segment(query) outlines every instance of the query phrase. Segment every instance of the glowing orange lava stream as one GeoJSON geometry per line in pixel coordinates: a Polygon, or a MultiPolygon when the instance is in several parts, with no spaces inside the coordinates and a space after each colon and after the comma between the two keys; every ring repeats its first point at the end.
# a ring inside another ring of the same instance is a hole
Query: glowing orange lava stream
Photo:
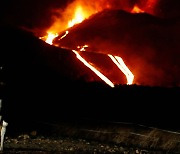
{"type": "MultiPolygon", "coordinates": [[[[66,31],[64,35],[62,36],[61,37],[59,40],[63,39],[65,37],[69,34],[69,31],[66,31]]],[[[54,39],[54,38],[53,37],[53,39],[54,39]]],[[[53,40],[52,39],[52,41],[53,41],[53,40]]]]}
{"type": "Polygon", "coordinates": [[[108,55],[117,66],[125,75],[127,79],[127,84],[129,85],[133,83],[134,75],[132,73],[125,64],[122,58],[117,56],[113,56],[109,54],[110,55],[108,55]]]}
{"type": "MultiPolygon", "coordinates": [[[[121,57],[115,56],[108,54],[108,55],[111,59],[117,66],[125,75],[127,79],[127,84],[129,85],[133,83],[134,75],[132,73],[125,64],[121,57]]],[[[83,64],[89,68],[98,76],[107,84],[112,87],[114,87],[114,84],[105,76],[94,67],[87,62],[78,52],[78,51],[74,50],[72,50],[76,55],[76,56],[83,64]]],[[[47,43],[48,43],[52,45],[53,39],[54,39],[58,36],[57,34],[49,33],[48,34],[48,35],[45,41],[47,43]]],[[[87,46],[89,45],[87,45],[81,46],[76,47],[80,50],[79,51],[86,51],[85,50],[85,48],[89,47],[87,46]]],[[[64,32],[66,33],[59,39],[62,39],[68,35],[69,33],[69,31],[64,32]]]]}
{"type": "Polygon", "coordinates": [[[72,50],[76,55],[76,56],[80,61],[84,63],[84,65],[85,65],[89,68],[98,76],[109,85],[109,86],[114,87],[114,84],[105,76],[94,67],[87,62],[84,58],[79,55],[79,54],[76,50],[72,50]]]}

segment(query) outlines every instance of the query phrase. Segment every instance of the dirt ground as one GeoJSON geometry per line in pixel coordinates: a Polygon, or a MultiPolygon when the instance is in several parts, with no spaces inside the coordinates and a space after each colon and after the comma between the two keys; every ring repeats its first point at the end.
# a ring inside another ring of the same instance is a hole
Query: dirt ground
{"type": "Polygon", "coordinates": [[[22,154],[28,153],[26,154],[36,154],[57,153],[87,153],[91,154],[104,153],[109,153],[130,154],[147,154],[154,153],[152,154],[159,153],[164,153],[161,151],[151,151],[144,149],[140,149],[136,147],[128,147],[121,145],[110,143],[109,144],[96,141],[88,140],[77,138],[61,137],[57,139],[53,138],[49,138],[41,136],[35,138],[30,136],[31,135],[23,134],[25,135],[20,135],[16,138],[12,138],[6,137],[4,144],[4,149],[3,153],[7,154],[11,153],[22,154]]]}
{"type": "Polygon", "coordinates": [[[67,154],[71,153],[76,154],[97,154],[106,153],[129,154],[162,154],[167,153],[174,154],[178,154],[179,150],[179,142],[180,137],[179,133],[175,132],[171,132],[154,128],[120,123],[116,124],[112,124],[100,125],[95,124],[94,126],[81,124],[76,125],[71,123],[63,123],[58,125],[46,125],[44,123],[41,127],[37,125],[33,128],[27,131],[27,127],[22,131],[17,132],[13,135],[7,131],[5,137],[3,153],[6,154],[37,154],[58,153],[67,154]]]}

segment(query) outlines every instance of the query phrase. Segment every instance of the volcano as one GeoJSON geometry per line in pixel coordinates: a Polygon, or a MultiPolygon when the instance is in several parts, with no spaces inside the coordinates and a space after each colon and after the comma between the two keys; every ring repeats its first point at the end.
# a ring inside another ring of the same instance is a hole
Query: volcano
{"type": "MultiPolygon", "coordinates": [[[[109,86],[99,78],[93,72],[77,59],[75,54],[70,50],[65,49],[53,46],[48,44],[26,31],[12,27],[3,28],[2,34],[4,41],[1,46],[5,49],[1,53],[1,64],[2,68],[1,73],[1,77],[4,84],[1,88],[1,96],[4,102],[3,110],[5,119],[7,119],[14,127],[18,122],[21,127],[25,123],[24,118],[25,118],[27,122],[37,121],[56,122],[66,119],[89,118],[104,119],[133,122],[156,125],[164,125],[163,119],[168,116],[166,113],[170,111],[174,111],[170,118],[174,118],[178,116],[176,105],[176,101],[178,98],[180,89],[177,87],[170,87],[172,88],[153,86],[155,87],[146,86],[121,84],[117,85],[113,88],[109,86]],[[160,117],[158,108],[156,108],[158,102],[168,101],[167,100],[171,101],[171,106],[167,105],[164,109],[160,117]],[[133,114],[133,117],[129,116],[123,116],[129,113],[133,114]],[[9,36],[13,36],[13,41],[11,40],[9,36]]],[[[105,60],[114,66],[112,62],[106,55],[101,53],[85,52],[85,57],[94,58],[100,56],[99,60],[105,60]]],[[[171,123],[171,126],[175,125],[171,120],[165,123],[171,123]]],[[[120,71],[120,77],[124,77],[120,71]]]]}
{"type": "MultiPolygon", "coordinates": [[[[131,83],[144,86],[159,86],[168,87],[179,86],[179,42],[179,8],[178,10],[179,1],[174,0],[173,2],[168,0],[163,1],[159,0],[150,0],[146,1],[142,0],[128,1],[122,0],[120,1],[114,0],[110,2],[104,0],[96,2],[91,1],[87,2],[79,0],[69,1],[59,3],[59,5],[55,5],[56,1],[53,1],[50,5],[49,2],[41,3],[33,3],[29,6],[36,5],[34,12],[32,12],[35,17],[35,21],[31,21],[32,19],[27,12],[30,9],[23,3],[19,6],[23,6],[19,11],[23,11],[27,16],[26,20],[23,17],[19,18],[19,12],[15,14],[14,10],[17,11],[17,7],[10,6],[9,12],[2,9],[3,18],[2,23],[14,24],[29,30],[35,34],[38,38],[43,38],[46,32],[53,35],[57,35],[52,44],[67,50],[77,50],[87,44],[86,52],[81,52],[80,56],[85,57],[86,63],[91,64],[90,67],[94,67],[99,74],[100,74],[110,82],[110,86],[121,84],[128,84],[128,75],[130,74],[131,83]],[[117,66],[106,57],[110,55],[120,57],[129,73],[123,72],[124,68],[118,70],[117,66]],[[41,13],[45,15],[47,22],[42,18],[38,18],[41,13]],[[19,19],[14,23],[13,16],[19,19]],[[37,22],[38,20],[40,24],[45,24],[38,27],[37,22]],[[61,9],[57,7],[62,4],[61,9]],[[44,11],[48,4],[50,6],[44,11]],[[14,16],[9,14],[13,12],[14,16]],[[35,10],[40,7],[39,11],[35,10]],[[23,9],[27,7],[27,11],[23,9]],[[18,24],[18,20],[22,20],[18,24]],[[46,27],[49,23],[49,28],[46,27]]],[[[88,81],[93,81],[100,80],[96,73],[91,77],[85,73],[88,76],[83,78],[88,81]]],[[[83,74],[83,71],[79,71],[74,78],[83,74]]],[[[94,73],[89,70],[90,74],[94,73]]],[[[71,68],[75,70],[79,68],[71,68]]],[[[69,71],[63,70],[67,73],[69,71]]]]}
{"type": "Polygon", "coordinates": [[[76,49],[80,45],[88,45],[87,51],[95,53],[99,53],[116,55],[122,57],[122,58],[130,69],[135,75],[134,82],[136,84],[152,86],[179,86],[179,76],[180,74],[179,69],[180,63],[179,58],[179,51],[180,47],[179,43],[180,39],[179,34],[180,30],[179,27],[179,20],[175,19],[164,19],[153,16],[145,13],[135,14],[130,13],[120,10],[106,10],[91,16],[91,17],[81,23],[74,26],[68,29],[69,33],[64,39],[55,38],[54,42],[57,46],[61,46],[72,49],[76,49]]]}
{"type": "MultiPolygon", "coordinates": [[[[163,149],[171,152],[172,148],[179,151],[179,121],[175,121],[179,115],[179,110],[178,103],[180,91],[180,73],[179,69],[180,63],[179,57],[180,25],[179,0],[114,0],[108,1],[104,0],[96,1],[71,0],[63,1],[55,0],[51,1],[41,0],[37,1],[29,0],[26,1],[18,0],[15,2],[3,1],[1,6],[0,32],[1,36],[0,69],[0,108],[2,119],[8,122],[7,135],[19,133],[29,132],[33,138],[39,133],[50,134],[51,138],[53,133],[57,137],[65,135],[69,137],[87,137],[87,139],[115,142],[123,145],[137,148],[134,152],[139,154],[138,147],[156,150],[163,149]]],[[[16,138],[13,146],[17,150],[17,141],[20,148],[20,139],[25,146],[25,137],[32,146],[33,142],[26,135],[16,138]]],[[[44,148],[41,143],[38,138],[38,145],[44,148]]],[[[11,144],[9,137],[6,143],[11,144]]],[[[26,145],[31,152],[31,146],[26,145]]],[[[60,146],[62,149],[62,142],[60,141],[60,146]]],[[[38,148],[35,146],[35,152],[38,148]]],[[[109,147],[105,149],[109,151],[109,147]]],[[[77,149],[72,145],[75,150],[77,149]]]]}
{"type": "MultiPolygon", "coordinates": [[[[41,13],[45,11],[43,8],[45,4],[38,3],[34,6],[40,5],[42,9],[35,18],[36,22],[30,22],[33,18],[18,18],[21,13],[15,14],[10,14],[18,8],[10,6],[9,13],[2,9],[4,18],[2,18],[1,34],[2,38],[1,45],[3,49],[0,56],[1,62],[1,96],[7,103],[8,109],[12,114],[11,118],[15,116],[16,111],[13,111],[16,105],[20,107],[18,111],[20,115],[25,115],[31,119],[33,110],[34,115],[43,119],[54,119],[59,120],[57,114],[62,113],[62,117],[67,117],[66,112],[76,115],[91,115],[95,113],[101,117],[105,116],[111,110],[110,114],[114,118],[125,117],[119,115],[124,115],[130,106],[135,109],[131,113],[138,116],[134,119],[141,121],[141,114],[137,114],[136,111],[140,112],[140,107],[144,107],[144,114],[151,119],[151,111],[155,112],[154,119],[159,114],[159,110],[155,108],[155,102],[169,100],[175,104],[179,90],[179,67],[180,63],[179,59],[180,39],[179,18],[177,6],[170,7],[170,10],[175,10],[167,16],[165,12],[166,8],[165,2],[157,1],[138,1],[131,2],[122,0],[121,2],[115,0],[111,2],[99,1],[90,5],[80,0],[72,3],[67,3],[67,9],[57,11],[57,8],[52,6],[47,9],[45,16],[49,15],[53,18],[48,17],[50,28],[47,28],[47,22],[44,26],[36,27],[37,20],[42,24],[45,19],[37,19],[41,13]],[[52,40],[50,46],[46,41],[42,39],[44,35],[40,35],[39,30],[44,33],[48,30],[54,30],[56,37],[52,40]],[[145,105],[146,100],[150,100],[149,107],[151,109],[148,113],[145,109],[147,104],[145,105]],[[120,102],[124,112],[120,112],[117,106],[120,102]],[[127,84],[128,75],[132,80],[131,84],[127,84]],[[13,17],[17,16],[18,20],[14,23],[13,17]],[[51,110],[53,117],[46,114],[51,110]],[[161,12],[157,12],[157,8],[161,6],[161,12]],[[136,5],[136,11],[132,10],[136,5]],[[83,13],[83,7],[87,8],[83,13]],[[64,21],[61,25],[58,21],[64,21]],[[108,105],[103,102],[109,101],[108,105]],[[60,14],[60,18],[56,17],[60,14]],[[20,23],[16,23],[21,19],[20,23]],[[52,29],[55,27],[60,29],[52,29]],[[89,105],[87,109],[87,101],[89,105]],[[58,104],[61,106],[59,110],[58,104]],[[119,66],[123,67],[120,70],[119,66]],[[27,110],[27,103],[29,105],[27,110]]],[[[28,15],[23,7],[20,11],[28,15]]],[[[168,106],[162,115],[169,111],[168,106]]]]}
{"type": "MultiPolygon", "coordinates": [[[[21,120],[21,115],[25,115],[31,119],[32,113],[41,119],[54,119],[59,120],[60,117],[67,117],[66,110],[75,115],[92,115],[94,113],[100,117],[106,116],[106,112],[113,111],[110,115],[115,119],[125,114],[125,111],[129,110],[129,106],[134,106],[135,119],[141,121],[141,114],[137,114],[136,111],[140,112],[140,107],[145,107],[146,99],[150,100],[149,107],[151,110],[149,112],[144,113],[147,117],[152,118],[151,109],[154,111],[154,119],[158,115],[159,110],[154,108],[156,102],[160,100],[162,102],[166,100],[175,103],[178,96],[179,88],[179,67],[180,63],[179,58],[179,35],[179,19],[177,14],[173,17],[165,18],[147,11],[142,7],[146,11],[140,11],[144,13],[132,13],[133,4],[128,6],[123,9],[117,8],[115,9],[107,4],[104,10],[98,12],[68,28],[63,31],[59,32],[50,45],[41,39],[36,30],[31,30],[22,26],[4,23],[1,27],[1,35],[3,39],[0,46],[5,50],[1,50],[1,78],[3,84],[1,84],[1,96],[7,103],[9,112],[15,117],[16,111],[12,110],[18,106],[21,120]],[[116,55],[124,61],[123,65],[125,65],[134,76],[132,85],[127,85],[127,73],[125,77],[122,67],[121,71],[118,67],[120,64],[117,60],[116,55]],[[124,111],[120,114],[118,106],[119,102],[124,111]],[[103,76],[111,84],[108,84],[100,77],[96,74],[103,76]],[[84,58],[85,64],[77,58],[78,56],[84,58]],[[52,117],[46,114],[50,109],[52,112],[52,117]],[[104,105],[107,100],[111,105],[104,105]],[[89,104],[88,110],[85,106],[89,104]]],[[[169,107],[167,107],[163,114],[169,111],[169,107]]]]}

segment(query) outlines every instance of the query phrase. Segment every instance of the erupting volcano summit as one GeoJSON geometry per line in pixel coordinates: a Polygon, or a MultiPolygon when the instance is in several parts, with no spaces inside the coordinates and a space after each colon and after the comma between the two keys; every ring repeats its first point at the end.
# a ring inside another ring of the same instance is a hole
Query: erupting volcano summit
{"type": "Polygon", "coordinates": [[[51,26],[46,31],[47,35],[38,37],[51,45],[71,50],[75,53],[78,59],[82,62],[111,87],[117,84],[135,84],[154,86],[179,86],[179,70],[178,72],[179,60],[175,58],[178,54],[180,48],[178,44],[179,36],[175,33],[179,30],[177,20],[172,20],[160,18],[156,13],[160,0],[147,0],[149,1],[140,0],[135,2],[125,1],[118,1],[114,0],[110,2],[104,0],[96,2],[91,1],[85,2],[81,0],[75,0],[67,5],[65,9],[60,11],[56,10],[57,14],[51,26]],[[117,69],[108,69],[103,68],[103,63],[111,63],[105,59],[97,60],[92,59],[98,59],[95,53],[104,54],[111,59],[114,64],[126,77],[126,83],[125,83],[123,79],[114,79],[114,76],[119,73],[117,69]],[[85,53],[86,51],[90,55],[94,54],[94,56],[89,56],[85,53]],[[176,50],[171,50],[176,46],[176,50]]]}
{"type": "MultiPolygon", "coordinates": [[[[96,1],[90,0],[86,1],[80,0],[68,0],[64,1],[54,0],[50,2],[46,0],[42,1],[29,0],[25,2],[18,0],[16,6],[14,1],[10,6],[9,3],[3,2],[2,14],[5,18],[1,18],[3,25],[14,25],[25,30],[32,32],[34,36],[45,42],[53,48],[56,48],[68,50],[67,52],[71,52],[80,63],[89,69],[86,79],[90,81],[103,81],[111,87],[118,85],[125,84],[129,85],[133,84],[149,86],[162,86],[169,87],[180,86],[180,68],[179,70],[180,62],[179,58],[180,44],[179,45],[180,37],[180,0],[174,0],[102,0],[96,1]]],[[[75,74],[81,78],[80,70],[73,74],[75,74]]],[[[67,65],[72,62],[67,61],[67,65]]],[[[82,69],[81,72],[87,72],[82,69]]],[[[79,68],[71,68],[77,70],[79,68]]]]}

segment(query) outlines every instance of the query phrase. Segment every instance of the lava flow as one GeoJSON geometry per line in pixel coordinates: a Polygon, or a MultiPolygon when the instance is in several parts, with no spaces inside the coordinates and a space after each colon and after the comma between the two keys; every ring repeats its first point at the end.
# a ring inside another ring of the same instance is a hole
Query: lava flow
{"type": "Polygon", "coordinates": [[[45,42],[51,45],[53,45],[53,40],[59,35],[57,33],[47,32],[48,35],[43,37],[41,37],[39,38],[45,41],[45,42]]]}
{"type": "MultiPolygon", "coordinates": [[[[73,19],[70,19],[67,24],[67,29],[74,26],[74,25],[82,22],[82,21],[86,19],[93,14],[91,10],[89,13],[83,11],[83,7],[80,5],[76,5],[75,9],[75,12],[73,12],[73,19]]],[[[125,75],[127,79],[127,84],[129,85],[133,83],[134,76],[133,74],[128,68],[121,57],[110,55],[106,55],[109,56],[114,63],[125,75]]],[[[99,70],[89,63],[80,55],[78,51],[74,50],[72,50],[76,55],[77,58],[86,66],[90,69],[102,80],[107,84],[112,87],[114,87],[114,83],[109,79],[102,73],[99,70]]],[[[57,36],[58,38],[58,33],[59,31],[54,28],[54,29],[52,28],[56,26],[52,26],[47,32],[48,35],[44,37],[40,37],[40,39],[44,40],[45,42],[50,44],[51,45],[56,45],[52,43],[54,42],[53,41],[57,36]]],[[[84,49],[88,47],[88,45],[83,45],[85,46],[77,46],[77,47],[80,52],[82,51],[86,51],[86,49],[84,49]]],[[[134,7],[134,11],[131,12],[137,13],[142,12],[141,10],[136,7],[134,7]]],[[[62,39],[66,37],[69,33],[69,32],[70,31],[66,30],[64,35],[59,38],[60,39],[62,39]]],[[[57,24],[58,23],[54,24],[57,25],[57,24]]]]}
{"type": "Polygon", "coordinates": [[[135,5],[131,11],[131,13],[143,13],[145,12],[141,9],[136,5],[135,5]]]}
{"type": "Polygon", "coordinates": [[[80,61],[84,63],[84,65],[85,65],[89,68],[97,75],[104,81],[105,81],[105,84],[106,82],[109,86],[114,87],[114,84],[105,76],[99,71],[94,67],[91,65],[81,56],[80,55],[76,50],[72,50],[76,55],[76,56],[80,61]]]}
{"type": "Polygon", "coordinates": [[[129,85],[133,83],[134,75],[132,73],[125,64],[122,58],[117,56],[108,55],[112,60],[118,67],[125,75],[127,79],[127,84],[129,84],[129,85]]]}

